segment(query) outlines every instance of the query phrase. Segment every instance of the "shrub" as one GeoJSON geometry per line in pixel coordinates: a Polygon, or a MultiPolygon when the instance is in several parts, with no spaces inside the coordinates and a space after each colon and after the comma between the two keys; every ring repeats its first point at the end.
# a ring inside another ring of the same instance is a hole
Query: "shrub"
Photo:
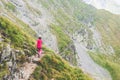
{"type": "Polygon", "coordinates": [[[15,7],[16,8],[12,3],[8,2],[6,5],[7,8],[13,11],[15,11],[15,7]]]}

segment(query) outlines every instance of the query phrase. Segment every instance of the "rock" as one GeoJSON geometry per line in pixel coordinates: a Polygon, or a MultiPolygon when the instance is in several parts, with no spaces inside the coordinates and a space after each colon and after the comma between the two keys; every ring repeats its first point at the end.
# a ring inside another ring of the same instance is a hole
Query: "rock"
{"type": "MultiPolygon", "coordinates": [[[[0,51],[0,61],[1,65],[5,66],[4,65],[3,62],[7,64],[6,65],[8,68],[10,73],[5,75],[3,78],[3,80],[19,80],[21,76],[22,77],[23,77],[23,73],[18,69],[18,65],[19,63],[17,61],[18,56],[26,54],[21,50],[13,49],[9,46],[11,45],[6,43],[6,44],[1,43],[0,46],[2,46],[1,50],[0,51]]],[[[29,53],[30,51],[26,49],[26,52],[29,53]]],[[[32,62],[32,60],[30,59],[28,60],[32,62]]]]}
{"type": "Polygon", "coordinates": [[[12,67],[12,62],[10,61],[11,62],[7,62],[8,67],[12,67]]]}
{"type": "Polygon", "coordinates": [[[2,42],[4,40],[1,36],[0,34],[0,42],[2,42]]]}
{"type": "Polygon", "coordinates": [[[31,50],[25,49],[24,50],[24,51],[26,55],[30,55],[31,52],[29,51],[31,50]]]}
{"type": "Polygon", "coordinates": [[[7,45],[7,46],[3,48],[1,56],[1,61],[5,61],[9,59],[10,58],[11,50],[10,45],[7,45]]]}
{"type": "Polygon", "coordinates": [[[19,50],[15,50],[16,53],[19,53],[21,51],[19,50]]]}

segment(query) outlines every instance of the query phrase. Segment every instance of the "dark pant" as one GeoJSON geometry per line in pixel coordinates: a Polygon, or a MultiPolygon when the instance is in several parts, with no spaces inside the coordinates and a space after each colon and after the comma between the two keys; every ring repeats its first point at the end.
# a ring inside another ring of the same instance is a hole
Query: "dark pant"
{"type": "Polygon", "coordinates": [[[38,53],[41,49],[42,48],[37,48],[38,53]]]}
{"type": "Polygon", "coordinates": [[[42,56],[41,55],[41,51],[42,49],[41,48],[37,48],[38,53],[38,57],[42,56]]]}

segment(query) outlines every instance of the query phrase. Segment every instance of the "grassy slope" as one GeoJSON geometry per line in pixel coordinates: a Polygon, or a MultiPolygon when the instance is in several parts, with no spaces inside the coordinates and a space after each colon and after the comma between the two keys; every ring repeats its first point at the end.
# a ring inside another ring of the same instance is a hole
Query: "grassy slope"
{"type": "Polygon", "coordinates": [[[112,76],[113,80],[119,80],[120,78],[120,59],[119,61],[120,53],[120,38],[119,36],[120,28],[119,24],[120,26],[119,19],[120,21],[120,16],[111,14],[112,13],[107,12],[103,10],[99,10],[101,11],[97,11],[95,17],[95,21],[94,23],[96,27],[97,27],[101,34],[102,38],[103,42],[104,40],[105,45],[112,45],[115,51],[115,54],[111,55],[105,55],[98,52],[98,54],[90,53],[92,54],[90,54],[93,59],[99,64],[108,70],[112,76]]]}
{"type": "Polygon", "coordinates": [[[7,64],[4,64],[4,68],[0,63],[0,80],[4,75],[9,73],[8,68],[6,65],[7,64]]]}
{"type": "Polygon", "coordinates": [[[119,54],[120,52],[118,52],[116,51],[119,51],[120,47],[120,39],[119,35],[120,29],[120,25],[119,20],[120,22],[120,16],[118,15],[114,15],[110,13],[103,10],[98,11],[96,13],[95,22],[94,23],[100,32],[102,36],[102,38],[106,45],[112,45],[116,52],[115,51],[115,53],[119,54]]]}
{"type": "MultiPolygon", "coordinates": [[[[21,62],[18,64],[22,64],[25,60],[25,56],[26,55],[30,56],[31,55],[34,53],[35,53],[35,47],[34,49],[35,40],[26,33],[28,32],[24,32],[24,30],[17,25],[15,24],[5,17],[0,16],[0,33],[1,35],[0,36],[5,40],[1,42],[0,43],[0,50],[1,52],[3,48],[4,49],[8,44],[9,42],[10,44],[10,46],[14,49],[21,50],[25,52],[25,54],[25,55],[23,55],[18,55],[20,56],[16,58],[21,62]],[[25,50],[29,50],[29,53],[25,51],[25,50]]],[[[4,77],[4,75],[9,73],[8,66],[7,68],[6,62],[2,62],[4,63],[0,64],[0,71],[1,69],[0,74],[0,80],[3,75],[4,77]]]]}
{"type": "Polygon", "coordinates": [[[59,50],[60,52],[64,51],[64,50],[71,41],[70,40],[68,36],[63,32],[61,27],[54,24],[51,24],[52,31],[57,37],[59,50]]]}
{"type": "Polygon", "coordinates": [[[30,52],[35,52],[31,50],[35,50],[34,49],[34,47],[33,46],[35,41],[33,41],[35,40],[31,38],[33,37],[31,37],[25,32],[23,31],[25,30],[21,30],[23,29],[19,27],[8,19],[4,17],[0,17],[0,33],[1,33],[3,38],[4,38],[6,42],[10,42],[15,48],[19,48],[24,49],[25,47],[24,46],[26,43],[29,47],[29,51],[30,50],[32,51],[30,52]]]}
{"type": "Polygon", "coordinates": [[[81,69],[73,67],[72,67],[67,63],[69,62],[67,62],[57,55],[50,51],[48,51],[46,52],[45,50],[45,55],[39,63],[38,61],[38,65],[39,65],[36,69],[32,75],[33,79],[34,80],[39,80],[37,79],[44,80],[52,80],[50,79],[59,80],[92,80],[91,78],[84,74],[81,70],[81,69]]]}
{"type": "Polygon", "coordinates": [[[114,15],[108,12],[103,10],[98,10],[100,11],[96,11],[94,21],[93,23],[97,28],[100,32],[102,37],[102,39],[105,44],[106,45],[110,45],[114,48],[115,52],[115,54],[111,55],[105,55],[98,52],[95,52],[99,54],[90,53],[92,54],[90,54],[93,59],[99,64],[108,70],[112,76],[113,80],[119,80],[120,78],[120,62],[119,64],[120,60],[119,61],[120,53],[120,38],[119,36],[120,28],[119,24],[120,26],[119,20],[120,22],[120,16],[118,15],[114,15]]]}
{"type": "Polygon", "coordinates": [[[67,60],[68,57],[70,60],[68,60],[71,64],[76,65],[77,65],[76,54],[77,53],[73,53],[73,52],[70,48],[70,44],[71,46],[72,42],[67,34],[65,34],[63,30],[59,25],[51,24],[50,26],[52,30],[52,32],[56,35],[58,42],[58,46],[60,55],[65,59],[67,60]]]}
{"type": "MultiPolygon", "coordinates": [[[[57,56],[50,51],[45,48],[43,48],[45,52],[46,53],[47,53],[43,58],[41,63],[39,63],[39,67],[37,68],[36,69],[34,73],[33,72],[34,77],[36,80],[41,79],[45,80],[46,78],[46,80],[52,78],[56,78],[54,79],[61,80],[66,79],[73,80],[73,77],[76,80],[87,80],[85,79],[90,80],[90,78],[88,76],[84,75],[84,74],[80,69],[76,68],[70,67],[70,65],[61,58],[58,56],[57,56]],[[43,71],[40,73],[40,75],[38,70],[43,71]],[[72,78],[71,76],[72,74],[72,78]]],[[[26,55],[30,55],[34,53],[34,49],[35,51],[33,44],[34,46],[34,39],[27,34],[27,32],[24,32],[23,28],[19,27],[12,22],[8,19],[4,17],[0,17],[0,32],[2,36],[5,40],[3,41],[6,43],[11,42],[12,46],[15,48],[23,50],[24,48],[24,43],[28,43],[27,45],[29,50],[30,50],[31,53],[30,53],[26,55]]],[[[7,66],[5,68],[5,64],[4,63],[4,68],[1,64],[0,67],[2,71],[1,73],[0,71],[0,78],[6,74],[9,73],[7,66]]],[[[25,57],[21,57],[22,59],[25,57]]]]}
{"type": "Polygon", "coordinates": [[[119,80],[120,78],[120,64],[119,66],[120,62],[118,62],[117,58],[116,60],[117,56],[113,55],[115,56],[111,56],[103,54],[95,54],[91,52],[90,55],[93,59],[95,62],[96,60],[96,63],[102,66],[107,69],[110,73],[113,79],[114,80],[119,80]]]}

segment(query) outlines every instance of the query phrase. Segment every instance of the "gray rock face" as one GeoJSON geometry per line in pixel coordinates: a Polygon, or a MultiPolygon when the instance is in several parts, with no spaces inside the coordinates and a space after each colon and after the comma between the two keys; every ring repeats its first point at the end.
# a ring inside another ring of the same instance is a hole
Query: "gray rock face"
{"type": "Polygon", "coordinates": [[[18,55],[22,54],[24,54],[20,52],[22,51],[16,50],[11,48],[9,44],[2,44],[2,42],[0,46],[2,46],[2,48],[0,54],[0,61],[1,65],[7,64],[5,65],[7,66],[9,71],[9,76],[7,73],[3,78],[3,80],[18,80],[20,75],[18,72],[19,72],[17,60],[18,55]]]}
{"type": "Polygon", "coordinates": [[[0,42],[4,41],[3,40],[1,34],[0,35],[0,42]]]}
{"type": "Polygon", "coordinates": [[[87,52],[88,50],[89,52],[89,50],[94,52],[98,50],[102,53],[106,53],[111,51],[112,54],[114,51],[113,52],[111,47],[111,50],[109,46],[109,48],[106,47],[110,45],[104,45],[103,40],[102,42],[101,36],[100,34],[94,26],[90,25],[90,28],[89,26],[85,28],[81,28],[73,34],[73,41],[76,49],[77,55],[77,59],[78,65],[82,70],[90,75],[95,79],[93,80],[112,80],[112,79],[108,71],[100,66],[94,62],[87,52]]]}
{"type": "Polygon", "coordinates": [[[65,59],[71,63],[71,64],[76,66],[77,62],[76,57],[76,50],[74,45],[72,41],[70,44],[69,42],[69,46],[68,44],[67,48],[65,48],[63,52],[60,52],[60,55],[65,59]],[[70,50],[71,51],[70,54],[65,54],[68,52],[65,52],[70,50]]]}
{"type": "Polygon", "coordinates": [[[87,73],[92,76],[94,80],[112,80],[112,79],[108,71],[100,66],[94,62],[87,52],[87,49],[80,43],[75,41],[74,43],[76,48],[76,50],[78,54],[79,59],[78,60],[79,67],[83,69],[82,70],[86,73],[87,73]]]}
{"type": "Polygon", "coordinates": [[[99,51],[101,53],[107,54],[105,53],[109,54],[113,54],[114,52],[114,50],[112,46],[110,45],[105,45],[105,43],[103,42],[101,34],[99,32],[96,27],[90,24],[86,25],[89,26],[85,28],[83,27],[81,28],[73,34],[73,39],[83,44],[84,46],[85,47],[89,50],[95,51],[99,51]]]}
{"type": "Polygon", "coordinates": [[[1,57],[1,61],[8,61],[6,60],[10,59],[11,51],[10,45],[7,45],[7,46],[3,48],[2,54],[1,57]]]}

